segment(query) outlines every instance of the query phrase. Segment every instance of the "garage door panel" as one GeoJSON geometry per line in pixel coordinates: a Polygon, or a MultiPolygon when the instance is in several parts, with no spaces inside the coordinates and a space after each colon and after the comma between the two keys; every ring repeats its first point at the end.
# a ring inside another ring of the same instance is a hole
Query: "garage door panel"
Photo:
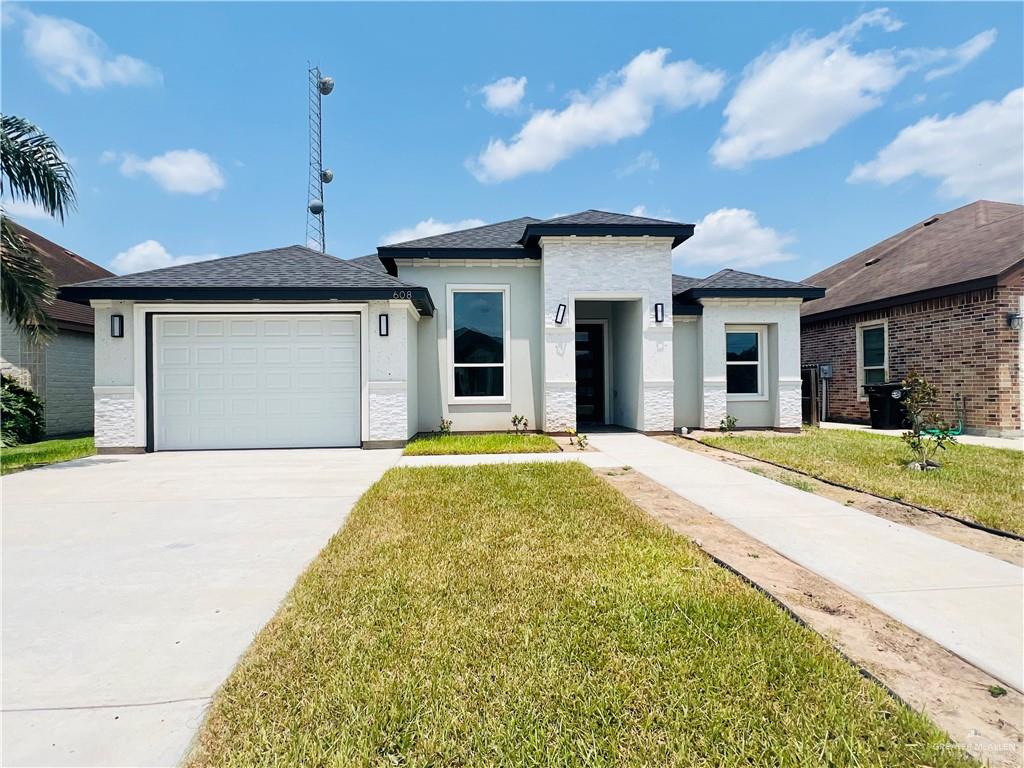
{"type": "Polygon", "coordinates": [[[157,317],[154,324],[155,448],[162,449],[348,446],[359,445],[360,396],[358,316],[343,315],[279,315],[244,317],[157,317]]]}
{"type": "Polygon", "coordinates": [[[224,327],[225,321],[221,320],[201,319],[195,320],[195,335],[202,337],[212,337],[210,336],[220,337],[224,335],[224,327]]]}
{"type": "Polygon", "coordinates": [[[232,337],[255,337],[258,333],[258,324],[256,320],[244,319],[246,320],[229,320],[229,332],[232,337]]]}

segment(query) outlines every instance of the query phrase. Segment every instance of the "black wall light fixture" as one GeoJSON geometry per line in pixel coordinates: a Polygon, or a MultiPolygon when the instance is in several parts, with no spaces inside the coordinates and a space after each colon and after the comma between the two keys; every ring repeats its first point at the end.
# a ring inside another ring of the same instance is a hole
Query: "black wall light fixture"
{"type": "Polygon", "coordinates": [[[555,323],[561,325],[564,321],[566,309],[566,304],[558,304],[555,315],[555,323]]]}
{"type": "Polygon", "coordinates": [[[665,320],[664,307],[664,303],[656,303],[654,308],[655,310],[655,320],[657,323],[661,323],[665,320]]]}
{"type": "Polygon", "coordinates": [[[389,334],[389,318],[388,314],[379,314],[379,335],[386,338],[389,334]]]}
{"type": "Polygon", "coordinates": [[[1011,313],[1007,315],[1007,324],[1010,329],[1018,331],[1022,329],[1022,316],[1017,313],[1011,313]]]}
{"type": "Polygon", "coordinates": [[[117,314],[112,314],[110,318],[110,333],[112,338],[122,338],[124,335],[124,319],[123,315],[117,314]]]}

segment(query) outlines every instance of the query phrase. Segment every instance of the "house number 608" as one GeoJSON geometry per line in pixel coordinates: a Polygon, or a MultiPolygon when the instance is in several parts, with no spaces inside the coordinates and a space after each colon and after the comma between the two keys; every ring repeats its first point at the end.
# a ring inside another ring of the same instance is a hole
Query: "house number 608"
{"type": "Polygon", "coordinates": [[[401,291],[397,290],[393,292],[393,299],[411,299],[412,295],[411,291],[401,291]]]}

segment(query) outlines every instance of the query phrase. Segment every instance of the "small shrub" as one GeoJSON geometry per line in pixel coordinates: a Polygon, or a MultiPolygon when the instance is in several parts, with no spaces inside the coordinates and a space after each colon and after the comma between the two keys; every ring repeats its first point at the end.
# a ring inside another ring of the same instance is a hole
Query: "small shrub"
{"type": "Polygon", "coordinates": [[[450,435],[453,423],[451,419],[446,419],[442,418],[439,427],[439,433],[443,435],[450,435]]]}
{"type": "Polygon", "coordinates": [[[587,435],[583,434],[578,434],[576,438],[576,442],[578,450],[582,451],[586,449],[589,441],[587,435]]]}
{"type": "Polygon", "coordinates": [[[906,392],[903,398],[903,402],[910,425],[909,430],[900,436],[914,454],[915,460],[908,465],[909,468],[922,470],[935,469],[940,466],[933,458],[939,450],[944,450],[949,443],[956,443],[955,438],[948,433],[950,425],[941,419],[933,409],[938,399],[938,389],[923,376],[912,370],[900,384],[906,392]]]}
{"type": "Polygon", "coordinates": [[[2,375],[0,379],[0,430],[0,445],[7,447],[37,440],[42,436],[44,427],[44,408],[42,400],[30,389],[22,385],[10,376],[2,375]]]}
{"type": "Polygon", "coordinates": [[[528,418],[517,414],[512,416],[511,422],[514,430],[517,434],[522,432],[525,433],[529,427],[528,418]]]}
{"type": "Polygon", "coordinates": [[[720,421],[719,428],[720,432],[730,432],[734,430],[737,424],[737,418],[728,414],[720,421]]]}

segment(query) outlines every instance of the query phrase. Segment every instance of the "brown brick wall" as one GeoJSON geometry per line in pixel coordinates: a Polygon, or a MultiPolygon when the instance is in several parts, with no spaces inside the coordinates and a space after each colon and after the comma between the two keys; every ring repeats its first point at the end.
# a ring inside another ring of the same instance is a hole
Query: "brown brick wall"
{"type": "Polygon", "coordinates": [[[962,394],[965,405],[965,427],[981,433],[1015,433],[1021,431],[1019,333],[1008,327],[1007,314],[1020,311],[1020,298],[1024,293],[1024,278],[1012,285],[935,299],[830,320],[804,321],[802,329],[802,363],[806,365],[832,363],[833,377],[829,384],[829,420],[866,421],[869,415],[866,402],[857,400],[856,324],[885,318],[888,322],[889,379],[898,380],[914,368],[940,388],[940,414],[952,420],[954,394],[962,394]]]}

